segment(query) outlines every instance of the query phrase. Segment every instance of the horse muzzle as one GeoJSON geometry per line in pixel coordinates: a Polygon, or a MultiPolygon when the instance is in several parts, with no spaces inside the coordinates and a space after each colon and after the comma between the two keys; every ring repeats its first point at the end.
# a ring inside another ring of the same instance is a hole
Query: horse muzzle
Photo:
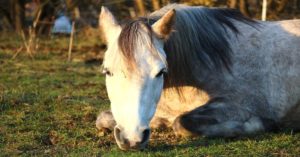
{"type": "Polygon", "coordinates": [[[117,143],[120,149],[125,150],[140,150],[144,149],[147,145],[149,140],[150,134],[150,129],[145,129],[141,131],[141,136],[140,140],[132,140],[125,137],[124,134],[123,130],[116,126],[114,129],[114,136],[117,143]]]}

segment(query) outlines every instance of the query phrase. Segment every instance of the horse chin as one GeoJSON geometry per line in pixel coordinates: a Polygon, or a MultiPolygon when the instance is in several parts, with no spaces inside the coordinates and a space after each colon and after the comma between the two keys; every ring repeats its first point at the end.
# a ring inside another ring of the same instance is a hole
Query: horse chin
{"type": "Polygon", "coordinates": [[[148,144],[148,139],[147,141],[139,146],[131,147],[129,145],[119,144],[121,143],[117,142],[118,147],[122,150],[125,151],[141,151],[145,149],[148,144]]]}
{"type": "Polygon", "coordinates": [[[132,144],[123,144],[116,140],[118,146],[121,150],[128,151],[135,151],[144,150],[148,144],[148,140],[144,142],[144,143],[137,146],[129,146],[132,144]]]}

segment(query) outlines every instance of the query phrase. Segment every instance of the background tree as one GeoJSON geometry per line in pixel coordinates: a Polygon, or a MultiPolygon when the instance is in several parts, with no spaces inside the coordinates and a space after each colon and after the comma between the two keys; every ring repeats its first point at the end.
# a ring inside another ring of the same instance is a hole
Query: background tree
{"type": "Polygon", "coordinates": [[[25,1],[19,0],[11,0],[10,2],[11,8],[12,6],[11,13],[12,19],[14,19],[13,21],[14,27],[17,32],[20,32],[23,28],[25,13],[24,12],[24,7],[25,1]]]}

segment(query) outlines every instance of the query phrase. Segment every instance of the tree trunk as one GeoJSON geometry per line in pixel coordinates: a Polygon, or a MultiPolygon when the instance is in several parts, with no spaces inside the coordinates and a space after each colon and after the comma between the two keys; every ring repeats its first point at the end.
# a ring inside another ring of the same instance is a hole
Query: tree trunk
{"type": "Polygon", "coordinates": [[[228,0],[228,4],[227,4],[229,8],[236,8],[237,2],[237,0],[228,0]]]}
{"type": "Polygon", "coordinates": [[[295,10],[294,8],[295,13],[300,12],[300,0],[295,0],[295,10]]]}
{"type": "Polygon", "coordinates": [[[278,5],[276,9],[276,13],[281,13],[285,8],[287,4],[288,0],[281,0],[278,5]]]}
{"type": "Polygon", "coordinates": [[[162,0],[162,3],[164,6],[170,3],[170,0],[162,0]]]}
{"type": "Polygon", "coordinates": [[[25,17],[24,4],[20,1],[22,0],[11,0],[12,14],[11,12],[12,19],[14,19],[13,23],[14,27],[17,32],[21,32],[22,31],[25,17]]]}
{"type": "Polygon", "coordinates": [[[239,7],[241,12],[246,16],[250,17],[250,16],[248,8],[248,4],[246,0],[240,0],[240,4],[239,7]]]}
{"type": "Polygon", "coordinates": [[[157,10],[160,9],[160,4],[159,0],[152,0],[152,2],[153,10],[157,10]]]}
{"type": "Polygon", "coordinates": [[[144,16],[145,14],[145,7],[143,3],[143,0],[135,0],[135,3],[138,10],[138,15],[140,16],[144,16]]]}

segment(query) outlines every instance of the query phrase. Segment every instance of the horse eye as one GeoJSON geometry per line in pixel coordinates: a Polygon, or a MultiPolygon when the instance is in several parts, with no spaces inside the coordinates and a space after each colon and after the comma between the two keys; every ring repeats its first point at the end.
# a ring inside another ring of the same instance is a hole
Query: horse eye
{"type": "Polygon", "coordinates": [[[113,74],[106,68],[104,68],[102,72],[104,74],[108,76],[113,76],[113,74]]]}
{"type": "Polygon", "coordinates": [[[167,73],[167,72],[166,68],[162,68],[164,69],[161,69],[159,73],[157,73],[155,77],[159,77],[167,73]]]}

